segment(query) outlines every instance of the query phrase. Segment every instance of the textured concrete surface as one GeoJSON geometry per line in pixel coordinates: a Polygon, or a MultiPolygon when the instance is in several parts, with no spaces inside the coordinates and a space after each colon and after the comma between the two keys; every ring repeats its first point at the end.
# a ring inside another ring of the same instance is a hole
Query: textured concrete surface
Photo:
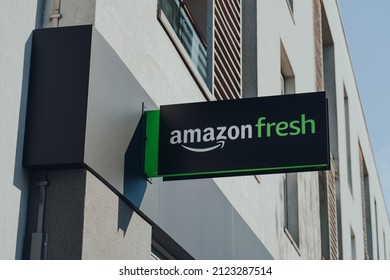
{"type": "Polygon", "coordinates": [[[99,180],[95,176],[88,172],[86,179],[86,188],[83,241],[82,252],[82,259],[150,259],[151,250],[152,230],[151,226],[141,218],[134,212],[109,189],[99,180]]]}

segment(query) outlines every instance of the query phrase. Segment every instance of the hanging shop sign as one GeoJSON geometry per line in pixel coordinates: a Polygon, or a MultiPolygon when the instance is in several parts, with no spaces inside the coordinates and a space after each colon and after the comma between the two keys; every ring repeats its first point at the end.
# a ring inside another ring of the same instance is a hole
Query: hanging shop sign
{"type": "Polygon", "coordinates": [[[329,146],[327,101],[325,92],[310,93],[263,97],[234,100],[196,103],[161,106],[160,111],[147,111],[146,118],[145,172],[148,177],[164,177],[164,179],[183,179],[246,175],[309,171],[329,169],[329,146]]]}

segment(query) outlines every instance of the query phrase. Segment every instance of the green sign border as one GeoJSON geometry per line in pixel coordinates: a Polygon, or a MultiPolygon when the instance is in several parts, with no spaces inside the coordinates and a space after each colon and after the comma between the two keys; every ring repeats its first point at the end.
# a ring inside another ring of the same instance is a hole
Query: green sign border
{"type": "Polygon", "coordinates": [[[146,121],[146,133],[145,154],[144,171],[146,176],[149,178],[158,177],[158,163],[159,141],[159,132],[160,114],[160,110],[152,110],[154,111],[149,111],[145,113],[146,121]]]}
{"type": "MultiPolygon", "coordinates": [[[[291,170],[292,173],[294,169],[295,170],[299,171],[308,170],[315,170],[323,168],[325,168],[329,165],[325,164],[314,164],[314,165],[292,166],[273,167],[265,168],[246,169],[238,170],[211,171],[207,172],[184,173],[182,174],[173,174],[163,175],[164,178],[179,177],[189,177],[193,176],[195,177],[200,176],[211,175],[236,174],[238,175],[236,176],[243,175],[252,175],[256,173],[257,172],[262,172],[266,171],[272,173],[278,173],[275,171],[284,170],[291,170]]],[[[266,173],[261,173],[264,174],[266,173]]]]}
{"type": "Polygon", "coordinates": [[[153,110],[145,113],[146,121],[146,135],[144,168],[145,174],[148,178],[162,177],[173,180],[177,178],[182,179],[202,177],[212,177],[213,174],[217,177],[230,174],[245,175],[258,174],[267,174],[263,172],[273,173],[277,173],[282,170],[288,170],[291,172],[298,171],[311,171],[329,169],[329,165],[324,163],[318,164],[295,166],[265,167],[252,169],[230,170],[202,172],[171,174],[167,174],[160,176],[158,173],[158,164],[159,142],[159,134],[160,114],[160,110],[153,110]]]}

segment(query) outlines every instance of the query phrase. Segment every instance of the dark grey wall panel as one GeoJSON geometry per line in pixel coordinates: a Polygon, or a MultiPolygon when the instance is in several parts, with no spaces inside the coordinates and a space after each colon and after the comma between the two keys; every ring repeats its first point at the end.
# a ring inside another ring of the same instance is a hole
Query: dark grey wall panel
{"type": "MultiPolygon", "coordinates": [[[[30,77],[26,131],[24,150],[24,166],[30,169],[70,168],[77,168],[87,165],[122,193],[123,191],[124,165],[126,151],[142,115],[142,103],[150,110],[157,108],[148,95],[116,53],[102,36],[91,26],[78,26],[50,29],[42,29],[34,31],[32,63],[30,77]]],[[[141,162],[138,158],[133,160],[132,164],[138,164],[141,170],[141,162]]],[[[140,151],[142,142],[136,143],[140,151]]]]}
{"type": "Polygon", "coordinates": [[[33,40],[29,87],[24,154],[24,166],[31,168],[62,166],[69,166],[73,167],[80,166],[84,157],[84,145],[89,74],[92,26],[79,26],[56,29],[43,29],[35,30],[33,34],[33,40]]]}
{"type": "Polygon", "coordinates": [[[47,259],[81,259],[82,252],[84,214],[84,208],[86,176],[86,170],[80,169],[73,169],[71,170],[54,170],[46,172],[39,171],[31,172],[30,183],[28,213],[26,228],[26,234],[24,246],[24,259],[30,259],[31,239],[32,233],[40,233],[41,229],[47,236],[47,246],[43,257],[47,259]],[[43,228],[38,230],[37,226],[39,211],[39,205],[42,201],[40,190],[37,184],[43,180],[48,181],[48,185],[46,188],[46,195],[43,222],[43,228]]]}
{"type": "Polygon", "coordinates": [[[48,172],[48,179],[50,184],[47,188],[45,209],[44,232],[48,233],[47,259],[81,259],[82,252],[84,213],[86,177],[86,171],[81,169],[76,170],[66,170],[52,171],[48,172]]]}

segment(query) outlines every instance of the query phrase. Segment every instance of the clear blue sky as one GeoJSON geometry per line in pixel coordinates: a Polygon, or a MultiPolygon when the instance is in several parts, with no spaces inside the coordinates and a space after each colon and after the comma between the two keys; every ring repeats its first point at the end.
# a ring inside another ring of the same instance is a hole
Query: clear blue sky
{"type": "Polygon", "coordinates": [[[346,35],[358,86],[364,110],[372,147],[374,152],[388,211],[390,214],[390,85],[390,0],[338,0],[341,15],[346,35]]]}

